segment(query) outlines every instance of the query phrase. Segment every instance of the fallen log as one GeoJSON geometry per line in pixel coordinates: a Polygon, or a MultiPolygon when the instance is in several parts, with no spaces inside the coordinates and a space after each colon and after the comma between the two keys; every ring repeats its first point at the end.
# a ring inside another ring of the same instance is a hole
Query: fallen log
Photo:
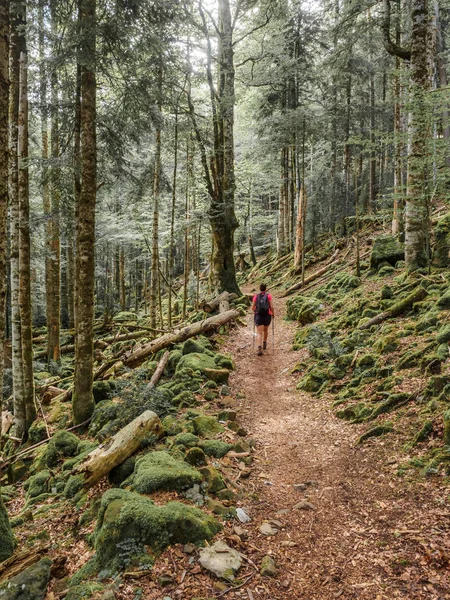
{"type": "Polygon", "coordinates": [[[405,298],[392,305],[389,309],[381,313],[380,313],[371,319],[358,327],[362,330],[370,328],[371,326],[379,324],[390,318],[395,317],[403,313],[407,310],[411,308],[414,303],[423,300],[427,295],[426,289],[420,285],[409,295],[405,298]]]}
{"type": "Polygon", "coordinates": [[[151,433],[160,438],[163,433],[163,426],[158,416],[152,411],[147,410],[119,431],[105,443],[101,445],[90,453],[81,464],[76,467],[72,472],[73,475],[83,475],[84,479],[83,485],[86,489],[91,487],[106,475],[116,466],[123,462],[138,450],[142,441],[151,433]]]}
{"type": "Polygon", "coordinates": [[[308,277],[302,282],[295,284],[289,288],[283,293],[281,297],[285,297],[289,295],[293,292],[304,287],[327,272],[329,267],[334,264],[332,263],[337,261],[336,257],[339,251],[338,249],[333,256],[333,261],[329,260],[327,262],[321,269],[319,269],[308,277]]]}
{"type": "Polygon", "coordinates": [[[183,342],[188,339],[195,336],[217,328],[239,317],[239,311],[233,309],[198,322],[193,323],[176,332],[168,334],[153,340],[121,358],[124,366],[128,367],[133,366],[141,362],[151,355],[171,345],[183,342]]]}
{"type": "MultiPolygon", "coordinates": [[[[339,254],[340,250],[338,247],[333,254],[326,260],[325,265],[328,265],[334,262],[339,254]]],[[[299,274],[302,272],[302,268],[300,267],[295,269],[295,274],[299,274]]]]}
{"type": "Polygon", "coordinates": [[[157,384],[162,375],[169,358],[170,352],[166,351],[160,360],[156,369],[147,387],[150,389],[154,388],[157,384]]]}
{"type": "Polygon", "coordinates": [[[209,313],[215,312],[220,306],[220,302],[225,300],[229,302],[233,300],[238,298],[238,295],[234,293],[230,293],[225,291],[218,296],[206,302],[204,302],[202,308],[204,312],[209,313]]]}
{"type": "Polygon", "coordinates": [[[5,582],[40,560],[42,556],[47,554],[51,544],[46,544],[36,548],[31,549],[29,548],[23,549],[15,553],[8,559],[0,563],[0,584],[5,582]]]}
{"type": "Polygon", "coordinates": [[[231,309],[228,301],[227,300],[223,300],[220,302],[219,309],[219,313],[224,313],[231,309]]]}

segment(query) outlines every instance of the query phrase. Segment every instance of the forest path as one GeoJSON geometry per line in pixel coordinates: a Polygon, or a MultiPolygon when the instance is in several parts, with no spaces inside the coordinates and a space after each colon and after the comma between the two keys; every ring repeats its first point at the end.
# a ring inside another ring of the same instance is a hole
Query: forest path
{"type": "Polygon", "coordinates": [[[273,354],[271,336],[264,356],[258,357],[252,346],[252,314],[247,315],[248,327],[237,330],[227,343],[227,350],[234,356],[237,367],[231,381],[234,390],[245,394],[239,419],[257,444],[256,457],[248,486],[253,493],[247,504],[252,521],[243,526],[250,531],[246,548],[256,565],[266,553],[274,557],[279,568],[278,576],[273,579],[258,576],[238,592],[230,592],[227,597],[271,600],[352,598],[376,600],[409,599],[450,599],[448,562],[438,552],[448,552],[449,511],[445,504],[445,489],[440,490],[430,481],[410,488],[395,476],[396,459],[390,455],[389,442],[379,441],[356,447],[354,443],[364,426],[351,426],[335,417],[328,400],[301,393],[295,389],[296,380],[290,371],[298,361],[306,358],[306,353],[291,350],[295,326],[283,320],[286,300],[276,299],[275,350],[273,354]],[[265,536],[259,530],[262,523],[272,519],[284,524],[274,536],[265,536]],[[314,505],[308,509],[293,508],[304,500],[314,505]],[[304,490],[295,487],[301,483],[304,490]]]}

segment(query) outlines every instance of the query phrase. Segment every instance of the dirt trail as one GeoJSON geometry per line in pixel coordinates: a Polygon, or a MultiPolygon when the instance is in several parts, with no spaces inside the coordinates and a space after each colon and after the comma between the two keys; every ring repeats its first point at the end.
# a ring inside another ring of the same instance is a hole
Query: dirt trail
{"type": "Polygon", "coordinates": [[[297,391],[290,370],[305,354],[291,350],[295,326],[283,320],[286,302],[278,298],[275,326],[275,354],[269,337],[269,349],[262,358],[252,348],[251,314],[247,318],[249,327],[239,329],[226,346],[235,357],[237,368],[232,380],[233,389],[245,395],[239,418],[257,444],[257,456],[248,485],[254,489],[253,499],[247,504],[253,521],[246,526],[249,530],[248,548],[254,553],[252,560],[256,563],[264,554],[271,553],[280,569],[276,579],[256,577],[238,592],[230,592],[227,597],[278,599],[351,599],[389,600],[394,598],[439,600],[450,598],[449,563],[449,526],[448,493],[431,480],[409,486],[395,476],[396,460],[388,438],[357,447],[353,443],[364,428],[352,426],[335,418],[328,399],[319,399],[297,391]],[[274,519],[284,526],[270,538],[260,533],[259,528],[264,521],[274,519]],[[304,500],[310,503],[309,508],[293,508],[304,500]],[[303,484],[304,490],[294,488],[294,484],[303,484]]]}

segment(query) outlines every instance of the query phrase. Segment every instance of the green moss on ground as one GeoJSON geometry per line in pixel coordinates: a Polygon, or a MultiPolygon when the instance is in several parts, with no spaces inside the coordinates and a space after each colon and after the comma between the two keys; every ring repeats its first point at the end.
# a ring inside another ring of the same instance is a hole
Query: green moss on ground
{"type": "Polygon", "coordinates": [[[157,506],[149,499],[133,492],[115,489],[109,490],[103,495],[94,537],[97,562],[100,568],[112,572],[126,568],[133,560],[145,554],[145,547],[149,546],[156,553],[170,545],[178,543],[200,543],[213,537],[221,528],[220,524],[214,519],[200,510],[177,502],[171,502],[162,506],[157,506]]]}
{"type": "Polygon", "coordinates": [[[128,478],[123,484],[124,487],[130,486],[133,490],[143,494],[149,494],[159,489],[181,491],[195,484],[200,484],[202,480],[200,473],[185,462],[174,458],[166,452],[162,451],[153,451],[137,459],[133,475],[128,478]]]}

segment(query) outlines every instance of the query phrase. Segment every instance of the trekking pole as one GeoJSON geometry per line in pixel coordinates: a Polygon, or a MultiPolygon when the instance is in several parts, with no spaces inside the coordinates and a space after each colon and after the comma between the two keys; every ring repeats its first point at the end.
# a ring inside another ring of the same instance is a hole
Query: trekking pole
{"type": "Polygon", "coordinates": [[[252,337],[253,339],[252,344],[252,348],[254,351],[255,341],[255,320],[253,320],[253,332],[252,337]]]}
{"type": "Polygon", "coordinates": [[[275,347],[274,338],[275,331],[274,324],[274,317],[272,317],[272,336],[273,354],[274,354],[275,347]]]}

